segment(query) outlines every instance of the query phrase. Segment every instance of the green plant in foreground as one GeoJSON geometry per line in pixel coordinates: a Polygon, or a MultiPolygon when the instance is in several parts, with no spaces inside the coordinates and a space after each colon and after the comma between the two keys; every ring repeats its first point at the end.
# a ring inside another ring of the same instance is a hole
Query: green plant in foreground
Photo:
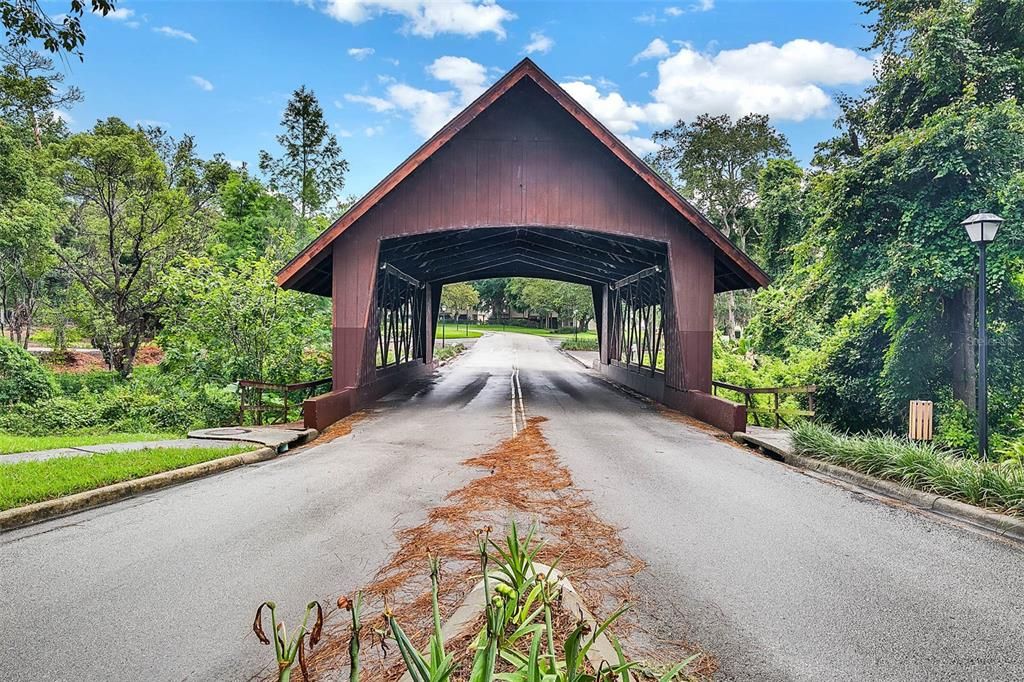
{"type": "Polygon", "coordinates": [[[506,536],[504,548],[493,541],[489,543],[500,555],[499,571],[495,576],[518,594],[523,594],[533,581],[534,576],[533,563],[544,543],[533,541],[537,530],[536,524],[532,525],[524,538],[520,539],[516,523],[513,518],[506,536]]]}
{"type": "Polygon", "coordinates": [[[454,655],[445,653],[443,636],[440,618],[438,597],[440,578],[440,560],[432,556],[430,560],[431,576],[433,630],[428,646],[430,654],[426,658],[416,649],[402,629],[390,608],[385,607],[385,616],[402,658],[414,682],[445,682],[450,676],[455,667],[454,655]]]}
{"type": "Polygon", "coordinates": [[[349,646],[350,666],[349,682],[359,682],[360,672],[359,652],[360,648],[360,637],[362,626],[361,620],[362,600],[362,592],[357,592],[354,600],[350,600],[346,597],[340,597],[338,601],[339,608],[351,611],[351,625],[349,646]]]}
{"type": "Polygon", "coordinates": [[[302,623],[293,637],[289,639],[284,623],[279,623],[276,618],[276,603],[267,600],[258,607],[252,628],[257,637],[262,644],[272,644],[262,628],[262,614],[265,607],[270,611],[273,642],[279,673],[279,682],[289,682],[291,675],[291,671],[297,659],[304,678],[308,679],[303,643],[308,635],[310,648],[318,642],[322,633],[323,621],[322,609],[318,601],[307,604],[302,623]],[[315,609],[316,619],[312,630],[307,631],[308,618],[315,609]]]}

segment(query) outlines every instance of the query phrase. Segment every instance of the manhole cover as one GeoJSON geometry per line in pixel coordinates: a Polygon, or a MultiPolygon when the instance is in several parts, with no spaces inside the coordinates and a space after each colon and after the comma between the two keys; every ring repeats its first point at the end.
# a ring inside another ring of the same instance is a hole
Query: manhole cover
{"type": "Polygon", "coordinates": [[[206,431],[206,435],[217,436],[236,436],[250,433],[250,429],[240,428],[222,428],[220,429],[214,429],[206,431]]]}

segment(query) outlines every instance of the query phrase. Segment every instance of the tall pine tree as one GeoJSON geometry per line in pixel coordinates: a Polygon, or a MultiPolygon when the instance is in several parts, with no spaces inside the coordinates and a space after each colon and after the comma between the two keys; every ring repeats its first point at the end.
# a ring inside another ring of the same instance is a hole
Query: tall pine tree
{"type": "Polygon", "coordinates": [[[285,195],[293,201],[304,219],[330,206],[337,198],[344,185],[344,177],[349,165],[342,155],[342,150],[324,118],[324,112],[313,91],[302,86],[292,94],[281,120],[284,131],[275,138],[282,149],[282,155],[275,158],[265,150],[261,150],[259,160],[260,171],[267,175],[270,188],[285,195]]]}

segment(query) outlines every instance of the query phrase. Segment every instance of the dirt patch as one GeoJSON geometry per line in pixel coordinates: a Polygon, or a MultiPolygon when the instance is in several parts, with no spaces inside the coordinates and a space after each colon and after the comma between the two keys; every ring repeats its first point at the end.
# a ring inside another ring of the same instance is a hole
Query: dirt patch
{"type": "MultiPolygon", "coordinates": [[[[40,354],[40,358],[52,371],[73,374],[105,370],[109,369],[101,354],[97,352],[84,352],[71,350],[53,351],[40,354]]],[[[143,345],[139,350],[135,359],[135,366],[147,366],[159,364],[164,359],[164,351],[156,345],[143,345]]]]}
{"type": "MultiPolygon", "coordinates": [[[[441,609],[444,619],[452,613],[479,578],[476,531],[489,526],[495,529],[492,537],[500,542],[509,518],[516,518],[522,532],[535,521],[546,544],[538,559],[546,564],[559,560],[559,569],[569,577],[596,616],[606,616],[631,596],[632,577],[644,567],[643,561],[627,552],[616,528],[600,519],[587,498],[575,488],[570,472],[563,466],[540,430],[544,417],[533,417],[517,436],[504,441],[488,453],[465,460],[462,464],[488,472],[446,496],[445,503],[430,510],[425,523],[397,532],[399,548],[369,584],[361,587],[365,600],[363,638],[362,679],[368,682],[393,682],[405,671],[393,643],[386,656],[380,640],[385,626],[380,615],[386,597],[406,631],[418,646],[425,646],[430,628],[430,591],[428,553],[443,559],[441,609]]],[[[312,680],[335,679],[347,666],[348,614],[332,610],[323,642],[309,659],[312,680]]],[[[616,626],[616,633],[625,634],[639,625],[626,617],[616,626]]],[[[678,661],[686,651],[660,646],[660,653],[678,661]]],[[[712,658],[706,656],[700,672],[710,672],[716,667],[712,658]]],[[[360,586],[343,586],[348,592],[360,586]]],[[[630,651],[636,657],[644,652],[630,651]]]]}
{"type": "Polygon", "coordinates": [[[307,445],[312,446],[330,442],[338,438],[346,436],[350,434],[355,426],[369,417],[369,413],[365,411],[359,411],[348,416],[338,421],[331,425],[313,441],[307,445]]]}

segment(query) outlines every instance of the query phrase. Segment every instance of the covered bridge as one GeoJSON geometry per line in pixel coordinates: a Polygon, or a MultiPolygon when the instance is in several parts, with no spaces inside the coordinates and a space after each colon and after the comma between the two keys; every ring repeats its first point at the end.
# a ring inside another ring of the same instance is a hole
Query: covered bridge
{"type": "Polygon", "coordinates": [[[320,429],[432,368],[435,330],[443,284],[493,277],[525,276],[576,282],[592,287],[600,347],[600,369],[608,377],[673,408],[730,431],[744,430],[745,408],[710,395],[714,293],[767,285],[768,276],[703,216],[530,60],[526,58],[447,124],[284,267],[277,276],[280,286],[333,298],[333,391],[305,402],[305,425],[320,429]]]}

